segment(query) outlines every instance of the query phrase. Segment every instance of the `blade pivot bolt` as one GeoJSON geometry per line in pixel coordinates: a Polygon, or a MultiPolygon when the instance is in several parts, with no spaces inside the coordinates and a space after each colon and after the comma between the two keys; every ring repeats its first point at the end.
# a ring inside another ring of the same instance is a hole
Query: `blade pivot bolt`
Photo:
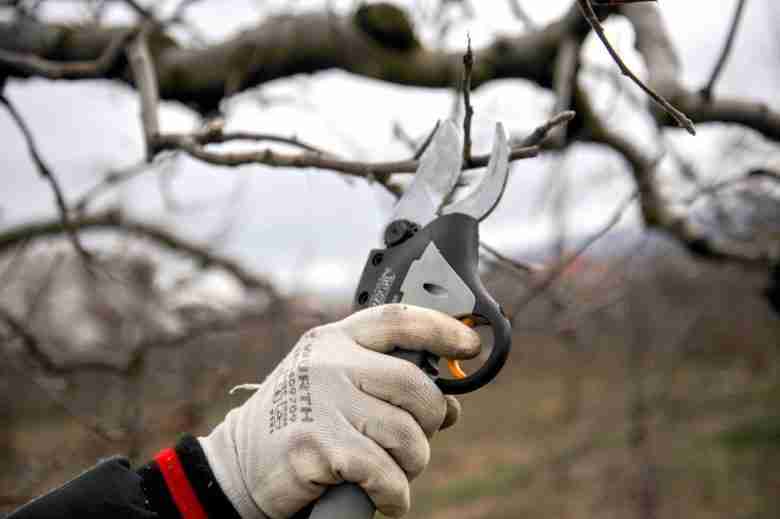
{"type": "Polygon", "coordinates": [[[413,236],[419,230],[419,226],[416,224],[407,220],[396,220],[389,225],[386,229],[384,239],[386,246],[391,247],[400,244],[413,236]]]}

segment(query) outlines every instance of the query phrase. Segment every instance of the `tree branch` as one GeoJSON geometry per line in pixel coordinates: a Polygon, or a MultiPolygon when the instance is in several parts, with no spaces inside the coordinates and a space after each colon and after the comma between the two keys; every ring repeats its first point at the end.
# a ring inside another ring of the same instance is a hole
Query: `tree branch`
{"type": "MultiPolygon", "coordinates": [[[[184,135],[162,135],[156,140],[160,150],[181,150],[202,161],[217,165],[234,167],[244,165],[260,164],[274,167],[315,168],[334,171],[358,177],[383,179],[392,174],[401,173],[414,173],[419,165],[419,159],[385,162],[365,162],[344,160],[331,155],[324,155],[316,153],[287,154],[268,149],[258,151],[217,153],[200,146],[192,137],[184,135]]],[[[537,145],[528,147],[514,147],[509,155],[511,161],[535,157],[539,152],[537,145]]],[[[489,154],[473,156],[469,164],[464,164],[464,168],[477,168],[487,166],[489,159],[489,154]]]]}
{"type": "Polygon", "coordinates": [[[711,76],[707,84],[701,91],[702,96],[706,99],[711,99],[715,85],[731,53],[738,29],[743,16],[746,0],[738,0],[738,2],[729,32],[725,41],[724,46],[712,72],[711,76]]]}
{"type": "MultiPolygon", "coordinates": [[[[110,211],[80,218],[71,222],[73,228],[80,231],[100,229],[106,229],[128,234],[147,239],[166,249],[185,255],[197,261],[204,267],[214,266],[223,269],[232,275],[246,287],[263,291],[277,298],[275,290],[269,282],[246,270],[235,261],[220,255],[199,244],[182,238],[159,226],[127,218],[118,211],[110,211]]],[[[21,225],[5,229],[0,235],[0,252],[28,240],[59,235],[66,231],[60,220],[52,220],[21,225]]]]}
{"type": "Polygon", "coordinates": [[[523,7],[520,0],[508,0],[509,5],[512,12],[514,16],[522,22],[528,30],[536,30],[539,28],[523,7]]]}
{"type": "MultiPolygon", "coordinates": [[[[681,64],[665,24],[657,7],[648,5],[622,7],[620,12],[630,20],[636,33],[636,48],[643,57],[648,69],[648,77],[654,89],[673,102],[697,123],[718,122],[739,124],[759,132],[771,140],[780,141],[780,113],[773,110],[764,103],[735,99],[718,98],[708,100],[699,92],[691,92],[681,84],[679,79],[682,75],[681,64]]],[[[654,113],[658,124],[663,125],[669,122],[664,113],[654,113]]]]}
{"type": "Polygon", "coordinates": [[[127,52],[134,79],[140,93],[141,105],[141,118],[145,138],[147,162],[151,162],[156,152],[156,146],[157,138],[160,132],[158,109],[159,101],[158,82],[147,44],[148,26],[143,28],[135,38],[130,42],[127,52]]]}
{"type": "Polygon", "coordinates": [[[528,263],[516,260],[507,256],[483,241],[480,241],[480,246],[497,260],[501,263],[505,264],[511,267],[512,269],[525,276],[531,275],[537,272],[538,268],[528,263]]]}
{"type": "Polygon", "coordinates": [[[81,243],[75,228],[71,222],[68,209],[63,192],[55,176],[43,160],[37,148],[31,132],[24,121],[21,115],[10,101],[10,100],[0,93],[0,103],[4,105],[23,135],[31,157],[40,176],[49,183],[54,195],[57,207],[59,211],[62,225],[75,249],[81,258],[88,264],[91,258],[88,252],[81,243]]]}
{"type": "Polygon", "coordinates": [[[118,61],[126,44],[136,33],[136,29],[122,29],[113,37],[97,59],[85,61],[72,61],[64,62],[48,60],[30,53],[23,53],[0,49],[0,66],[7,68],[11,75],[22,76],[39,76],[54,80],[65,79],[81,79],[102,78],[109,74],[118,61]]]}
{"type": "Polygon", "coordinates": [[[144,161],[124,169],[118,170],[114,170],[107,172],[102,180],[93,186],[77,199],[73,205],[75,213],[79,217],[83,215],[92,201],[98,197],[104,192],[115,186],[131,179],[141,174],[150,170],[153,166],[144,161]]]}
{"type": "Polygon", "coordinates": [[[418,161],[422,156],[432,141],[440,125],[441,121],[437,121],[432,129],[414,153],[413,158],[418,161]]]}
{"type": "Polygon", "coordinates": [[[514,321],[522,310],[544,292],[580,257],[594,244],[604,236],[619,223],[625,213],[638,198],[639,193],[635,191],[623,201],[619,205],[607,222],[596,232],[589,237],[574,251],[566,256],[556,265],[551,268],[537,280],[529,290],[509,306],[511,317],[510,321],[514,321]]]}
{"type": "Polygon", "coordinates": [[[512,139],[512,143],[513,147],[526,147],[540,145],[547,137],[552,130],[559,126],[565,125],[571,121],[576,117],[577,113],[571,110],[567,110],[555,115],[547,121],[533,130],[529,135],[522,139],[512,139]]]}
{"type": "Polygon", "coordinates": [[[236,141],[267,142],[271,142],[288,145],[294,147],[313,153],[323,155],[328,155],[328,152],[312,144],[306,142],[295,136],[289,137],[265,133],[243,132],[231,132],[223,133],[220,129],[212,130],[196,133],[189,135],[183,135],[167,134],[179,138],[191,137],[197,143],[201,145],[226,143],[236,141]]]}
{"type": "MultiPolygon", "coordinates": [[[[606,35],[605,31],[594,10],[590,0],[576,0],[583,14],[623,74],[628,77],[677,122],[679,126],[685,128],[691,135],[695,135],[696,131],[692,121],[687,116],[640,79],[633,72],[625,63],[609,41],[606,35]]],[[[613,1],[606,5],[617,5],[627,3],[635,3],[623,0],[618,2],[613,1]]]]}
{"type": "MultiPolygon", "coordinates": [[[[553,117],[538,127],[519,144],[520,149],[534,146],[543,141],[551,130],[561,125],[565,125],[575,117],[575,112],[571,111],[567,111],[553,117]]],[[[538,270],[532,265],[515,260],[501,253],[496,249],[483,241],[480,241],[479,245],[496,259],[499,263],[508,267],[514,272],[519,274],[526,275],[536,272],[538,270]]],[[[429,144],[439,125],[438,121],[433,130],[428,136],[426,140],[418,151],[415,156],[421,155],[424,150],[429,144]]],[[[401,193],[386,183],[381,184],[396,198],[400,198],[401,193]]]]}
{"type": "Polygon", "coordinates": [[[659,158],[654,159],[646,156],[638,146],[629,139],[605,125],[594,111],[587,94],[580,90],[577,96],[579,103],[579,111],[582,115],[589,132],[583,139],[609,146],[626,160],[638,189],[641,210],[645,225],[664,231],[679,241],[695,254],[712,259],[725,259],[744,264],[761,266],[767,264],[770,258],[748,255],[718,242],[706,234],[704,229],[691,220],[686,212],[682,211],[663,195],[656,174],[659,158]]]}
{"type": "MultiPolygon", "coordinates": [[[[445,88],[452,87],[453,72],[460,69],[462,52],[449,52],[421,47],[412,31],[412,25],[405,11],[392,7],[398,16],[399,27],[392,33],[383,32],[356,15],[336,16],[330,12],[318,12],[293,16],[272,17],[228,40],[202,48],[182,48],[156,29],[150,33],[150,51],[157,70],[160,96],[194,106],[205,113],[216,109],[225,96],[278,78],[336,68],[356,74],[401,84],[445,88]],[[418,43],[400,44],[402,38],[418,43]]],[[[547,87],[553,82],[547,65],[557,53],[558,40],[564,35],[585,34],[589,28],[574,8],[562,18],[537,31],[516,37],[501,37],[486,47],[474,51],[475,65],[472,81],[473,88],[495,78],[525,77],[547,87]]],[[[0,22],[0,49],[63,62],[98,58],[120,30],[90,26],[73,27],[27,21],[22,28],[20,22],[0,22]]],[[[104,77],[132,83],[132,77],[124,70],[113,70],[104,77]]],[[[12,71],[11,75],[25,77],[30,75],[12,71]]]]}
{"type": "MultiPolygon", "coordinates": [[[[574,38],[565,38],[562,43],[560,50],[554,65],[554,91],[556,95],[556,101],[552,113],[557,114],[572,109],[573,93],[577,83],[577,74],[579,69],[580,61],[579,57],[581,48],[581,41],[574,38]]],[[[555,133],[552,139],[559,145],[564,145],[566,138],[566,126],[561,126],[555,133]]]]}
{"type": "MultiPolygon", "coordinates": [[[[374,33],[357,23],[355,16],[336,16],[328,11],[268,19],[230,39],[201,48],[182,48],[157,30],[150,33],[149,49],[156,67],[161,98],[176,100],[194,107],[204,113],[215,110],[228,92],[237,92],[278,78],[336,68],[355,74],[400,84],[450,89],[454,71],[460,67],[463,52],[448,52],[422,47],[411,32],[411,23],[403,28],[416,44],[404,49],[392,46],[395,36],[374,33]]],[[[780,114],[762,104],[739,100],[718,100],[710,102],[699,93],[690,92],[679,84],[679,62],[656,6],[625,0],[604,1],[593,5],[616,6],[633,24],[637,34],[637,47],[648,65],[648,82],[651,88],[685,113],[695,123],[722,122],[739,124],[754,129],[770,139],[780,142],[780,114]]],[[[544,88],[552,88],[554,83],[553,64],[565,38],[582,39],[591,28],[575,3],[561,18],[538,29],[518,36],[501,36],[483,48],[474,50],[475,64],[472,77],[472,90],[493,79],[522,78],[534,82],[544,88]]],[[[0,49],[59,62],[97,60],[124,29],[83,26],[76,27],[17,20],[13,22],[0,22],[0,49]]],[[[132,77],[124,67],[113,67],[103,77],[132,83],[132,77]]],[[[675,121],[661,109],[653,113],[660,125],[676,125],[675,121]]],[[[17,77],[28,77],[27,73],[1,66],[4,72],[17,77]]],[[[407,20],[405,13],[398,8],[399,20],[407,20]]]]}
{"type": "Polygon", "coordinates": [[[4,323],[11,331],[15,335],[20,338],[25,347],[26,353],[46,372],[52,374],[62,374],[79,370],[92,370],[109,372],[122,374],[126,372],[128,368],[94,360],[76,361],[70,362],[66,365],[60,365],[56,363],[43,351],[38,340],[32,331],[27,328],[21,321],[4,308],[0,307],[0,322],[4,323]]]}
{"type": "Polygon", "coordinates": [[[471,134],[474,111],[471,101],[471,82],[474,62],[474,58],[471,46],[471,38],[467,35],[467,48],[466,52],[463,56],[463,69],[462,92],[464,103],[464,114],[463,127],[464,131],[463,154],[463,161],[465,165],[471,163],[472,147],[472,141],[471,134]]]}
{"type": "Polygon", "coordinates": [[[146,8],[141,5],[135,0],[120,0],[125,4],[132,10],[136,12],[142,19],[147,20],[154,20],[155,18],[154,13],[150,10],[146,8]]]}

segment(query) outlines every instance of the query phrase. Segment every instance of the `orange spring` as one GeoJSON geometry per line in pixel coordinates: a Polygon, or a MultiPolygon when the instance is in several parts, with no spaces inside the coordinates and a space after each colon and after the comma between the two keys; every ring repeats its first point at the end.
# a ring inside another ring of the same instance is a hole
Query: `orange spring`
{"type": "MultiPolygon", "coordinates": [[[[460,365],[459,361],[454,359],[447,359],[447,365],[449,370],[453,377],[457,379],[463,379],[467,377],[467,375],[464,371],[460,365]]],[[[474,328],[476,325],[476,321],[471,317],[465,317],[461,319],[462,323],[471,328],[474,328]]]]}

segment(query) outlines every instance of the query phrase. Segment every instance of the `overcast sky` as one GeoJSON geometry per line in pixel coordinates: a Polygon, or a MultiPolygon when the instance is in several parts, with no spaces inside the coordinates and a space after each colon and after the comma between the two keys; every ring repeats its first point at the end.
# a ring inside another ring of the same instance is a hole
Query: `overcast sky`
{"type": "MultiPolygon", "coordinates": [[[[144,174],[112,196],[104,197],[96,207],[117,204],[135,216],[164,224],[196,240],[213,241],[216,249],[235,257],[254,270],[274,276],[290,292],[313,289],[350,295],[368,250],[375,245],[393,201],[377,187],[329,172],[273,169],[268,167],[218,168],[182,158],[175,162],[167,175],[144,174]],[[161,184],[166,184],[180,206],[171,211],[161,194],[161,184]]],[[[367,160],[396,159],[408,156],[408,150],[393,137],[392,124],[398,121],[411,136],[423,136],[437,119],[449,116],[453,101],[451,92],[395,86],[332,71],[275,82],[229,100],[227,128],[295,135],[350,158],[367,160]]],[[[107,170],[130,166],[142,158],[143,149],[136,93],[123,85],[101,81],[54,82],[36,79],[9,82],[7,93],[27,119],[45,157],[73,200],[101,179],[107,170]]],[[[574,196],[568,198],[570,232],[576,235],[599,226],[633,186],[620,161],[594,147],[578,146],[570,151],[562,167],[554,167],[557,159],[543,158],[516,163],[503,204],[482,227],[484,241],[518,256],[550,239],[552,226],[550,201],[540,196],[555,171],[568,176],[574,196]]],[[[752,97],[780,109],[776,20],[771,0],[750,1],[733,57],[718,85],[718,94],[752,97]]],[[[683,61],[686,84],[698,87],[704,83],[719,51],[737,0],[687,0],[660,2],[683,61]]],[[[0,111],[4,197],[0,198],[0,228],[56,214],[48,185],[37,177],[18,132],[5,112],[0,111]]],[[[476,150],[489,150],[492,127],[500,119],[512,133],[523,134],[547,118],[553,101],[551,95],[526,82],[506,80],[487,84],[474,93],[476,150]]],[[[291,3],[299,10],[313,9],[324,1],[262,2],[256,0],[202,1],[190,10],[190,18],[211,41],[220,40],[291,3]]],[[[522,26],[511,18],[505,1],[478,2],[477,18],[455,26],[445,45],[460,49],[468,32],[477,47],[499,33],[522,31],[522,26]]],[[[708,170],[716,169],[718,143],[723,129],[702,130],[699,137],[674,136],[675,143],[708,170]]],[[[652,149],[651,127],[622,102],[614,112],[629,132],[652,149]]],[[[162,106],[163,130],[187,130],[197,126],[196,116],[173,102],[162,106]]],[[[568,8],[572,0],[524,1],[524,6],[539,24],[554,19],[568,8]]],[[[623,48],[632,65],[642,72],[642,65],[631,50],[633,34],[625,21],[617,20],[609,24],[610,38],[623,48]]],[[[53,19],[77,19],[79,11],[67,2],[50,2],[46,15],[53,19]]],[[[586,51],[586,60],[612,66],[602,48],[591,40],[586,51]]],[[[108,17],[118,24],[132,15],[117,6],[108,17]]],[[[635,213],[625,218],[624,227],[636,226],[635,213]]],[[[599,87],[606,106],[611,98],[607,87],[599,87]]],[[[330,2],[342,10],[354,2],[330,2]]],[[[434,31],[425,29],[422,36],[431,40],[434,31]]]]}

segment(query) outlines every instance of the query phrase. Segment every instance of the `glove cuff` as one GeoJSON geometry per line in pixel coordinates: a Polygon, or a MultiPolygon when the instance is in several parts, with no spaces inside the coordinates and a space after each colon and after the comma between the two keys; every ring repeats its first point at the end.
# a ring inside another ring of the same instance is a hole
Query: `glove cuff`
{"type": "Polygon", "coordinates": [[[163,519],[200,519],[215,518],[242,519],[223,491],[210,467],[206,456],[198,440],[188,434],[173,448],[166,449],[158,453],[152,461],[140,468],[137,472],[142,478],[141,485],[151,508],[163,519]]]}
{"type": "Polygon", "coordinates": [[[235,445],[230,434],[231,428],[226,425],[234,416],[235,409],[228,414],[225,421],[217,426],[208,436],[198,438],[202,450],[213,472],[215,480],[219,483],[227,498],[243,519],[268,519],[268,517],[255,502],[244,480],[235,445]]]}

